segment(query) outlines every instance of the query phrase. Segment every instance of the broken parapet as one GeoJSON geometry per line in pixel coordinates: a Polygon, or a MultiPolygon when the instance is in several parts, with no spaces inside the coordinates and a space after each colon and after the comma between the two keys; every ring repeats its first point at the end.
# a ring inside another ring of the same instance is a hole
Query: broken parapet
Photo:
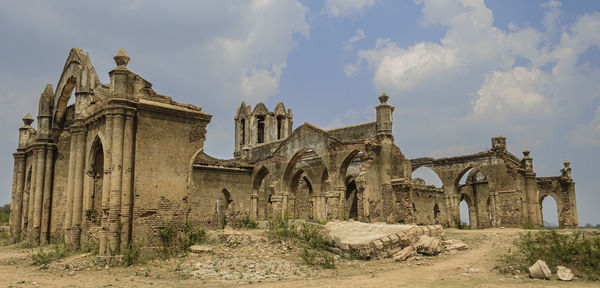
{"type": "Polygon", "coordinates": [[[325,225],[326,232],[331,238],[334,244],[333,252],[345,257],[365,259],[379,259],[392,255],[405,247],[410,246],[416,243],[422,235],[434,237],[440,239],[443,234],[443,229],[441,225],[435,225],[423,226],[399,224],[372,223],[352,222],[332,220],[325,225]]]}

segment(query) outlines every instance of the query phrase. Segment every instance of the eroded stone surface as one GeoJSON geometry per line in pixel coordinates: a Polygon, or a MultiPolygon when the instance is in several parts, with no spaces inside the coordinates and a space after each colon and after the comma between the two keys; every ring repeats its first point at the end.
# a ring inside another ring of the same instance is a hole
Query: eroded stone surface
{"type": "Polygon", "coordinates": [[[569,281],[573,280],[574,276],[575,276],[573,272],[569,268],[562,266],[557,266],[557,273],[558,279],[565,281],[569,281]]]}
{"type": "Polygon", "coordinates": [[[532,278],[545,279],[549,280],[551,275],[551,272],[546,263],[542,260],[537,260],[533,265],[529,267],[530,277],[532,278]]]}

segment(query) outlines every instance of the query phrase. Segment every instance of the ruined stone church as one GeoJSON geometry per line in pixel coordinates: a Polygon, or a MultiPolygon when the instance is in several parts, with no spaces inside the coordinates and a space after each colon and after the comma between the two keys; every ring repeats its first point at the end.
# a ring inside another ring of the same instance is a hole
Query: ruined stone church
{"type": "Polygon", "coordinates": [[[388,103],[388,96],[382,93],[375,109],[376,121],[333,129],[324,129],[308,122],[293,128],[293,114],[280,103],[271,111],[261,102],[252,107],[242,102],[235,115],[234,159],[215,159],[203,151],[207,125],[212,118],[199,107],[175,102],[170,97],[156,93],[149,82],[126,67],[130,59],[122,48],[114,58],[116,67],[109,72],[110,83],[101,83],[87,53],[78,48],[72,48],[56,86],[48,84],[40,95],[36,129],[31,126],[35,119],[29,114],[24,117],[14,158],[10,227],[13,238],[44,245],[56,234],[75,247],[85,243],[99,245],[99,255],[119,254],[129,243],[155,244],[159,227],[174,225],[180,229],[187,223],[209,227],[218,227],[244,217],[260,220],[285,213],[293,218],[320,221],[331,219],[352,219],[377,222],[455,225],[460,221],[459,204],[463,199],[468,203],[470,225],[476,229],[502,226],[543,225],[541,202],[548,195],[557,201],[560,228],[578,226],[574,185],[568,160],[557,177],[537,177],[533,169],[533,160],[526,149],[521,158],[507,151],[505,137],[492,137],[491,149],[469,155],[436,159],[430,158],[407,159],[395,144],[392,132],[394,107],[388,103]],[[429,186],[421,179],[412,177],[413,170],[427,166],[441,179],[442,187],[429,186]],[[71,97],[75,97],[75,104],[68,105],[71,97]],[[466,175],[465,184],[458,182],[466,175]]]}

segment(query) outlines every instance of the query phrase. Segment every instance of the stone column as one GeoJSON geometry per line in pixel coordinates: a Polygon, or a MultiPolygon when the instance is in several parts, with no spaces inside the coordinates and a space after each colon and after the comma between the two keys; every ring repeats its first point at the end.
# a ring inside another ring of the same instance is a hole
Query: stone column
{"type": "Polygon", "coordinates": [[[71,131],[68,169],[67,183],[66,196],[66,208],[64,224],[65,236],[64,234],[65,242],[68,244],[72,243],[72,226],[73,204],[74,185],[75,171],[76,161],[76,157],[77,138],[75,132],[75,127],[71,127],[70,132],[71,131]]]}
{"type": "Polygon", "coordinates": [[[16,190],[18,174],[19,173],[18,168],[18,162],[17,157],[14,153],[13,156],[13,172],[12,177],[11,196],[10,209],[9,226],[9,230],[11,235],[16,235],[14,226],[15,222],[14,220],[15,214],[14,214],[16,203],[15,204],[16,200],[17,188],[16,190]]]}
{"type": "Polygon", "coordinates": [[[30,241],[32,240],[33,232],[33,221],[35,197],[36,186],[37,170],[37,156],[38,154],[36,150],[32,150],[31,164],[32,170],[31,178],[30,183],[28,210],[27,221],[27,236],[30,241]]]}
{"type": "Polygon", "coordinates": [[[283,216],[284,211],[283,210],[282,208],[283,196],[279,195],[273,195],[271,196],[272,210],[272,215],[276,215],[279,217],[283,216]]]}
{"type": "Polygon", "coordinates": [[[134,150],[134,116],[133,112],[128,112],[125,117],[123,140],[123,160],[122,191],[120,221],[122,225],[120,251],[125,251],[130,239],[131,232],[132,199],[133,201],[132,192],[132,180],[134,168],[133,166],[134,150]]]}
{"type": "Polygon", "coordinates": [[[252,194],[250,195],[251,199],[251,207],[250,216],[253,220],[257,220],[258,218],[258,194],[252,194]]]}
{"type": "Polygon", "coordinates": [[[42,203],[44,190],[45,162],[46,151],[45,150],[45,146],[41,145],[33,148],[37,150],[37,159],[36,163],[37,167],[36,174],[36,185],[34,201],[33,224],[33,234],[32,239],[35,244],[40,244],[40,229],[41,225],[42,203]]]}
{"type": "Polygon", "coordinates": [[[105,156],[104,163],[104,169],[103,184],[101,204],[102,208],[102,215],[101,222],[102,230],[100,234],[99,245],[99,256],[105,256],[107,251],[108,234],[110,201],[111,182],[112,154],[112,141],[113,119],[113,114],[107,114],[105,120],[105,142],[103,147],[105,156]]]}
{"type": "Polygon", "coordinates": [[[346,205],[347,207],[346,198],[346,186],[335,186],[334,189],[338,199],[338,207],[337,209],[338,213],[334,214],[332,214],[335,218],[340,219],[344,219],[348,213],[350,211],[346,211],[346,205]]]}
{"type": "Polygon", "coordinates": [[[124,123],[123,115],[119,114],[115,114],[113,120],[112,142],[111,179],[111,184],[110,201],[108,240],[109,251],[113,253],[118,253],[119,242],[117,244],[117,232],[120,218],[119,218],[121,203],[123,157],[123,127],[124,123]]]}
{"type": "Polygon", "coordinates": [[[85,127],[80,127],[75,134],[76,144],[76,151],[73,195],[72,228],[72,244],[75,249],[79,248],[81,236],[82,210],[83,198],[84,170],[86,143],[86,132],[85,127]]]}
{"type": "Polygon", "coordinates": [[[14,206],[12,206],[10,218],[10,224],[11,232],[14,240],[20,240],[21,226],[23,199],[24,183],[26,175],[25,168],[25,153],[14,153],[15,173],[13,175],[15,185],[13,195],[14,206]]]}
{"type": "Polygon", "coordinates": [[[44,186],[44,191],[42,201],[42,209],[41,232],[41,244],[47,244],[50,238],[49,232],[50,228],[50,216],[52,196],[53,171],[54,163],[53,161],[54,157],[54,146],[47,146],[46,153],[45,167],[44,186]]]}
{"type": "Polygon", "coordinates": [[[339,214],[339,193],[336,191],[331,191],[326,193],[325,198],[326,196],[327,214],[325,215],[325,219],[329,219],[331,218],[336,219],[339,214]]]}

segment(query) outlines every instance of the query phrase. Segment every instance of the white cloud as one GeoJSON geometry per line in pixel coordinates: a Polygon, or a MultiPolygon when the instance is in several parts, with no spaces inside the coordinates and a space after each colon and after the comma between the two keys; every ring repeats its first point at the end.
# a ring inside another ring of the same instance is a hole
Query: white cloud
{"type": "Polygon", "coordinates": [[[600,107],[598,107],[595,112],[594,116],[592,120],[589,124],[585,125],[577,125],[570,135],[572,145],[580,147],[596,147],[600,146],[600,107]]]}
{"type": "Polygon", "coordinates": [[[329,14],[335,17],[342,17],[351,15],[355,13],[360,13],[366,9],[374,5],[377,0],[327,0],[325,4],[325,11],[329,14]]]}
{"type": "Polygon", "coordinates": [[[253,70],[249,73],[249,76],[243,78],[241,85],[242,91],[248,103],[255,103],[259,102],[264,98],[274,95],[278,92],[280,75],[281,75],[281,69],[285,67],[284,63],[279,65],[273,65],[272,69],[268,70],[263,69],[253,70]]]}
{"type": "Polygon", "coordinates": [[[354,49],[353,45],[354,43],[364,39],[365,38],[365,34],[363,30],[361,29],[356,29],[356,34],[354,35],[349,39],[343,43],[343,46],[344,50],[349,51],[350,51],[354,49]]]}
{"type": "MultiPolygon", "coordinates": [[[[600,13],[591,13],[581,16],[569,27],[563,28],[560,39],[554,39],[550,36],[560,30],[560,2],[551,1],[542,5],[547,10],[543,20],[544,32],[531,27],[520,28],[515,24],[509,25],[509,31],[504,31],[495,26],[492,11],[486,7],[483,1],[433,1],[426,0],[417,2],[423,5],[423,25],[439,24],[448,28],[439,43],[422,42],[406,47],[389,39],[378,39],[373,49],[357,51],[357,62],[343,69],[347,76],[357,74],[364,62],[373,73],[373,81],[377,90],[386,91],[398,103],[412,107],[425,107],[435,103],[443,108],[436,116],[437,130],[446,133],[461,133],[458,131],[497,131],[510,134],[534,143],[544,143],[543,139],[553,136],[560,129],[572,129],[585,110],[600,97],[600,70],[578,62],[581,55],[592,46],[600,47],[600,13]],[[520,66],[515,65],[517,58],[520,66]]],[[[589,135],[595,135],[597,121],[577,128],[579,131],[590,130],[589,135]]]]}

